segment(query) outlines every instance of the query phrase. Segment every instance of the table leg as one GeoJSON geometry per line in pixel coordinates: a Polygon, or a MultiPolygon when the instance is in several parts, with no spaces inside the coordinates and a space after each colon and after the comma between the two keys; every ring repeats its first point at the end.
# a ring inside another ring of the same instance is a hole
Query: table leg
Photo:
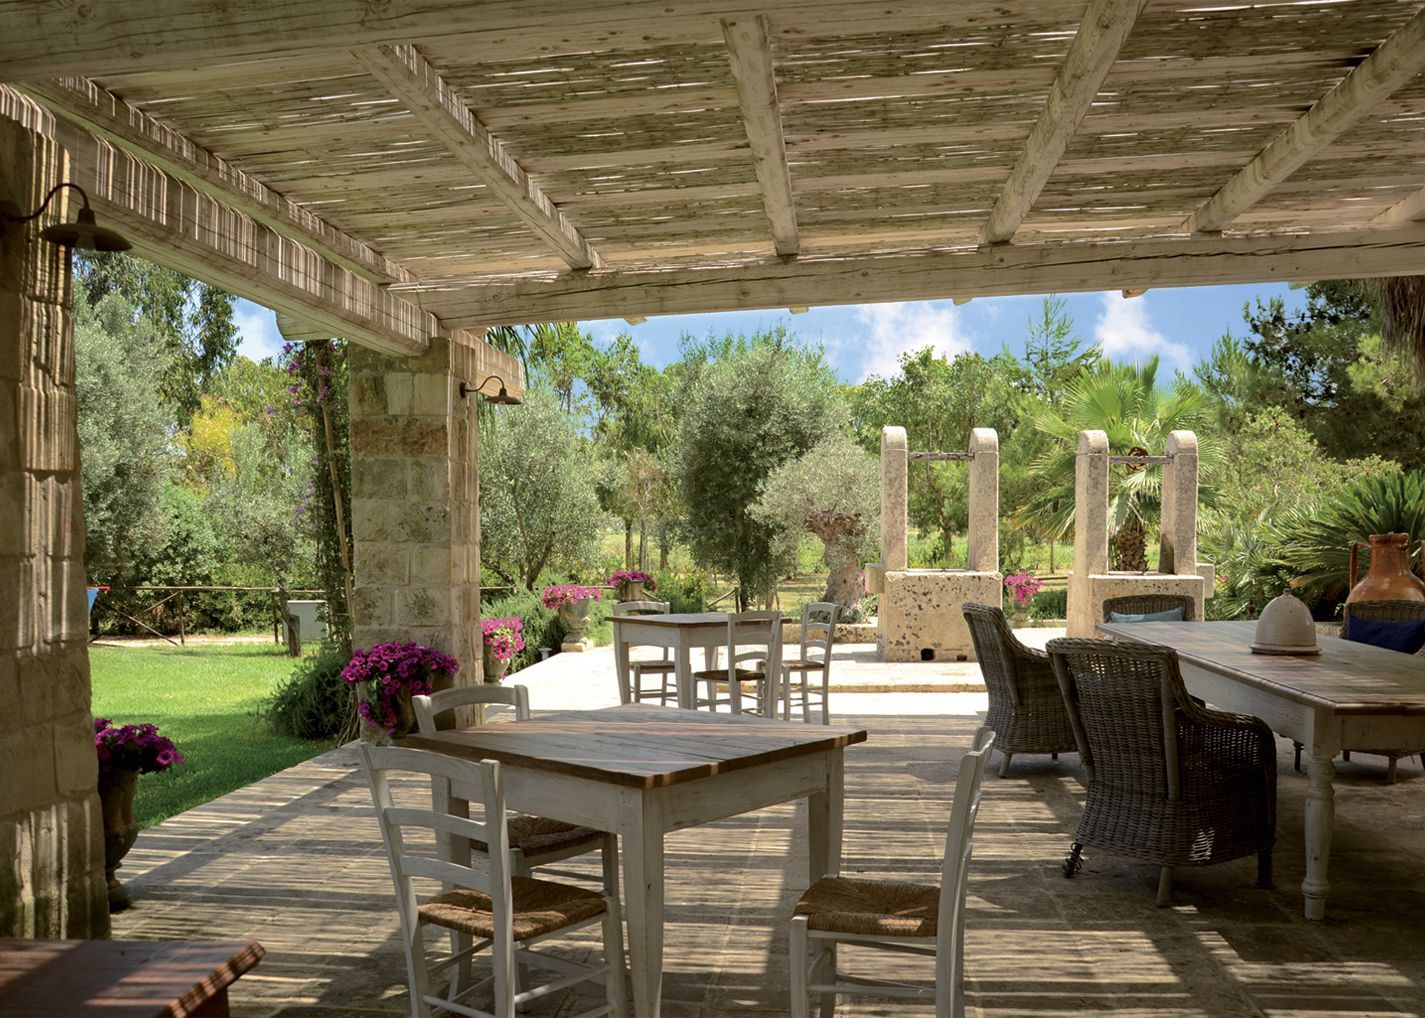
{"type": "Polygon", "coordinates": [[[619,627],[615,626],[615,648],[616,671],[619,690],[620,704],[627,704],[632,702],[632,697],[630,677],[630,645],[627,640],[620,638],[619,627]]]}
{"type": "Polygon", "coordinates": [[[1324,920],[1326,902],[1329,886],[1327,875],[1334,820],[1334,793],[1333,782],[1336,775],[1332,753],[1313,748],[1308,764],[1309,785],[1305,810],[1306,876],[1301,885],[1305,899],[1304,914],[1308,920],[1324,920]]]}
{"type": "Polygon", "coordinates": [[[675,672],[677,679],[678,707],[685,709],[693,709],[695,705],[696,691],[691,664],[690,647],[680,633],[674,652],[675,658],[675,672]]]}
{"type": "Polygon", "coordinates": [[[809,883],[813,883],[823,877],[838,875],[841,860],[844,783],[844,770],[842,750],[833,750],[826,754],[827,773],[824,789],[808,796],[809,883]]]}
{"type": "Polygon", "coordinates": [[[663,943],[664,879],[663,834],[659,815],[645,796],[640,804],[628,806],[622,840],[628,945],[634,1014],[639,1018],[658,1018],[661,1001],[663,943]]]}

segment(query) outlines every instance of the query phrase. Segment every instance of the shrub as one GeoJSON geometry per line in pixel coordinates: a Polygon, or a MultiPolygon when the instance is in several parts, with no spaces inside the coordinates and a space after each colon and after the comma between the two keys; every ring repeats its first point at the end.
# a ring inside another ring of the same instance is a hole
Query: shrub
{"type": "Polygon", "coordinates": [[[1067,588],[1040,590],[1033,598],[1029,607],[1029,614],[1032,619],[1062,619],[1067,617],[1067,588]]]}
{"type": "Polygon", "coordinates": [[[322,740],[336,738],[347,725],[353,702],[353,690],[342,680],[341,673],[349,661],[349,655],[338,645],[323,642],[314,654],[301,660],[294,668],[289,678],[279,685],[272,696],[259,710],[262,718],[273,732],[307,740],[322,740]]]}
{"type": "Polygon", "coordinates": [[[661,599],[668,602],[672,613],[698,613],[706,610],[707,592],[705,577],[701,574],[678,575],[674,574],[666,577],[660,586],[659,593],[661,599]]]}

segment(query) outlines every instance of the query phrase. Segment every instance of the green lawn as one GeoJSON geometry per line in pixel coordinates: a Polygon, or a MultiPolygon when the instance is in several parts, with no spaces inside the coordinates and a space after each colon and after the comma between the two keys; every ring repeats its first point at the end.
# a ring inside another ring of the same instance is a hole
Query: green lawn
{"type": "Polygon", "coordinates": [[[316,755],[327,746],[270,734],[255,716],[256,707],[291,670],[293,661],[271,644],[211,644],[174,648],[90,647],[94,715],[122,723],[152,722],[176,743],[186,762],[163,773],[140,776],[135,812],[139,825],[146,827],[316,755]]]}

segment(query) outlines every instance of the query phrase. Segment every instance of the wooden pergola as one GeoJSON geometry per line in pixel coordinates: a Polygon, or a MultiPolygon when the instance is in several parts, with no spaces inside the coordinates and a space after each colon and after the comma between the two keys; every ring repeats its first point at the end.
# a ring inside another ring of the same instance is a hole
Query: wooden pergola
{"type": "Polygon", "coordinates": [[[110,0],[80,5],[51,0],[4,0],[0,5],[0,112],[56,137],[101,216],[131,236],[143,255],[278,309],[313,335],[339,334],[389,353],[420,353],[432,338],[507,323],[1044,292],[1425,273],[1425,12],[1416,0],[1205,3],[1132,0],[660,0],[482,0],[292,0],[110,0]]]}

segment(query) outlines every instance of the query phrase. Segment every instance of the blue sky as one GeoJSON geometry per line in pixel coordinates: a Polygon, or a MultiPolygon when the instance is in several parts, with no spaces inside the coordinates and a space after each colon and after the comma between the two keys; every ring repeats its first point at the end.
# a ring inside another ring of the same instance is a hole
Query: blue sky
{"type": "MultiPolygon", "coordinates": [[[[958,308],[949,300],[825,307],[794,316],[783,310],[655,317],[634,327],[619,319],[583,323],[596,340],[605,342],[623,330],[631,333],[646,360],[660,367],[677,359],[679,336],[756,330],[784,323],[804,342],[823,345],[832,365],[846,381],[857,382],[871,374],[894,373],[900,353],[930,345],[946,356],[972,350],[991,356],[1006,343],[1014,353],[1022,352],[1027,320],[1039,314],[1042,296],[977,299],[958,308]]],[[[1124,299],[1118,291],[1064,295],[1078,338],[1099,343],[1112,358],[1130,362],[1157,354],[1167,369],[1188,369],[1198,361],[1225,331],[1243,336],[1242,306],[1258,298],[1280,297],[1292,308],[1304,304],[1304,294],[1281,284],[1154,289],[1136,298],[1124,299]]],[[[271,311],[239,299],[236,314],[243,354],[256,359],[278,353],[282,342],[271,311]]]]}

